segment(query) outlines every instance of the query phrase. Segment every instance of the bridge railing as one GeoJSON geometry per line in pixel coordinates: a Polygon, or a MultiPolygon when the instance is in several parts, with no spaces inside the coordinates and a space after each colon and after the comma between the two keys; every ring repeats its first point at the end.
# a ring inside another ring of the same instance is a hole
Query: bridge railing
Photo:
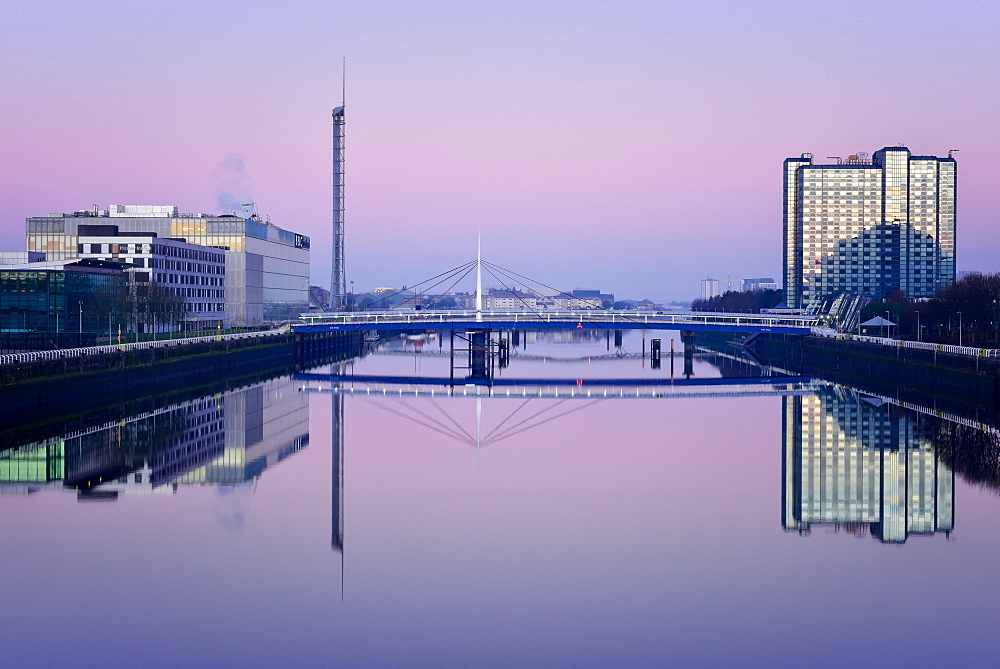
{"type": "Polygon", "coordinates": [[[875,344],[894,347],[934,351],[974,357],[991,358],[1000,358],[1000,349],[993,349],[922,342],[844,333],[838,333],[834,331],[816,328],[813,332],[814,335],[845,340],[858,341],[875,344]]]}
{"type": "Polygon", "coordinates": [[[540,323],[595,322],[615,324],[646,324],[660,326],[671,325],[682,326],[686,324],[732,325],[752,325],[756,327],[782,327],[811,328],[819,322],[816,316],[782,316],[767,314],[750,314],[695,312],[674,313],[597,310],[577,311],[528,311],[484,310],[480,312],[473,310],[437,310],[431,311],[384,311],[305,313],[299,316],[309,325],[327,325],[400,324],[470,322],[480,317],[484,320],[498,320],[529,324],[540,323]]]}
{"type": "Polygon", "coordinates": [[[35,351],[0,355],[0,365],[14,364],[47,360],[56,360],[111,353],[118,351],[142,350],[205,342],[233,340],[265,337],[288,332],[284,327],[274,330],[222,335],[213,335],[157,341],[152,341],[123,344],[111,344],[87,347],[35,351]]]}

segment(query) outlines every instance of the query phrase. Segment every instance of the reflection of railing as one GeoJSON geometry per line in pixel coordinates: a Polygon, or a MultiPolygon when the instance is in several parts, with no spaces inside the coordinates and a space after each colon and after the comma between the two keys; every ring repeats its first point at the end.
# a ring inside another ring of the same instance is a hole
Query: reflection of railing
{"type": "Polygon", "coordinates": [[[283,328],[275,330],[223,335],[216,335],[157,341],[153,341],[124,344],[113,344],[88,347],[39,351],[0,355],[0,365],[48,360],[57,360],[76,357],[112,353],[118,351],[140,350],[196,343],[265,337],[283,333],[287,331],[283,328]]]}
{"type": "Polygon", "coordinates": [[[448,378],[379,376],[302,373],[295,375],[294,380],[300,383],[299,391],[330,392],[337,394],[391,397],[481,397],[504,398],[603,399],[630,399],[684,397],[753,396],[813,394],[819,385],[809,377],[767,377],[688,379],[649,378],[637,379],[494,379],[490,383],[464,382],[453,384],[448,378]]]}
{"type": "Polygon", "coordinates": [[[1000,349],[990,349],[923,342],[850,334],[839,333],[818,329],[813,330],[814,335],[839,339],[857,341],[895,347],[934,351],[975,357],[1000,358],[1000,349]]]}

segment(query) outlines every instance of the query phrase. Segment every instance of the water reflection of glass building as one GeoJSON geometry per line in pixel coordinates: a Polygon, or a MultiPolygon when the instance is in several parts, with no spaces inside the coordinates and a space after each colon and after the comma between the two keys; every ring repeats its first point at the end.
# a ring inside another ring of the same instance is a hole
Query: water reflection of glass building
{"type": "Polygon", "coordinates": [[[788,530],[807,534],[814,525],[828,525],[856,534],[870,534],[885,543],[902,543],[912,534],[930,535],[939,532],[950,532],[953,527],[954,473],[938,456],[928,438],[921,434],[919,422],[902,410],[852,391],[825,386],[816,395],[783,397],[783,526],[788,530]]]}
{"type": "Polygon", "coordinates": [[[47,489],[76,490],[82,499],[115,497],[127,493],[175,492],[180,484],[238,484],[253,480],[267,468],[308,445],[308,397],[297,392],[287,379],[274,379],[258,385],[165,407],[157,410],[0,452],[0,493],[15,494],[47,489]]]}
{"type": "Polygon", "coordinates": [[[957,163],[952,157],[912,156],[906,147],[886,147],[868,159],[866,154],[854,155],[830,165],[814,165],[812,153],[784,160],[785,299],[789,307],[804,308],[842,292],[882,298],[893,290],[903,290],[912,298],[928,297],[955,280],[956,180],[957,163]]]}
{"type": "Polygon", "coordinates": [[[225,443],[223,452],[216,458],[188,472],[179,479],[179,483],[218,484],[238,484],[256,479],[264,470],[309,445],[309,413],[308,398],[286,379],[276,379],[254,387],[222,395],[225,418],[225,443]]]}
{"type": "Polygon", "coordinates": [[[47,262],[77,258],[80,233],[79,227],[106,224],[115,225],[120,233],[130,234],[148,232],[163,238],[178,238],[197,245],[226,249],[225,293],[227,318],[234,325],[251,325],[293,317],[308,309],[309,262],[310,239],[258,219],[255,214],[246,218],[234,215],[216,216],[201,214],[178,213],[177,206],[111,205],[108,210],[89,210],[26,219],[26,242],[28,252],[45,252],[47,262]]]}

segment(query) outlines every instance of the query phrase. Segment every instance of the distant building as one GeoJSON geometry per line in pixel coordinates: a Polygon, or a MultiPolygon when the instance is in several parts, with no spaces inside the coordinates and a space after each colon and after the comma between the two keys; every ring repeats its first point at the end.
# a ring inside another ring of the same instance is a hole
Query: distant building
{"type": "Polygon", "coordinates": [[[499,289],[491,288],[486,292],[483,308],[487,310],[512,311],[520,311],[537,309],[538,304],[538,297],[532,293],[515,290],[499,289]]]}
{"type": "Polygon", "coordinates": [[[775,290],[779,288],[779,284],[771,277],[767,277],[763,278],[751,278],[742,280],[742,291],[747,292],[759,290],[775,290]]]}
{"type": "Polygon", "coordinates": [[[579,297],[573,295],[560,294],[545,298],[547,303],[550,304],[552,309],[569,311],[578,310],[597,310],[603,308],[603,302],[600,298],[596,297],[589,298],[579,297]]]}
{"type": "Polygon", "coordinates": [[[976,270],[966,270],[962,271],[957,271],[957,279],[960,280],[968,276],[975,275],[981,275],[983,272],[976,270]]]}
{"type": "Polygon", "coordinates": [[[903,146],[882,148],[870,160],[864,152],[828,165],[814,165],[812,153],[784,160],[784,298],[789,308],[806,308],[842,292],[881,298],[896,290],[903,290],[910,298],[926,298],[955,281],[956,187],[956,162],[952,157],[914,156],[903,146]]]}
{"type": "Polygon", "coordinates": [[[598,290],[593,290],[575,289],[569,292],[571,296],[592,302],[596,301],[602,305],[607,305],[609,306],[615,302],[615,295],[610,293],[603,293],[598,290]]]}
{"type": "Polygon", "coordinates": [[[701,281],[701,291],[700,295],[702,300],[707,300],[718,295],[721,295],[720,284],[719,280],[709,277],[701,281]]]}
{"type": "Polygon", "coordinates": [[[325,310],[329,308],[330,304],[330,291],[320,286],[309,286],[309,309],[325,310]]]}
{"type": "Polygon", "coordinates": [[[180,214],[176,206],[146,205],[110,205],[107,210],[93,209],[26,219],[27,252],[45,252],[48,261],[77,259],[81,226],[115,226],[121,235],[145,233],[164,239],[179,239],[191,244],[216,248],[225,251],[225,315],[233,325],[256,325],[293,318],[308,308],[310,238],[284,229],[261,220],[252,209],[237,215],[180,214]]]}

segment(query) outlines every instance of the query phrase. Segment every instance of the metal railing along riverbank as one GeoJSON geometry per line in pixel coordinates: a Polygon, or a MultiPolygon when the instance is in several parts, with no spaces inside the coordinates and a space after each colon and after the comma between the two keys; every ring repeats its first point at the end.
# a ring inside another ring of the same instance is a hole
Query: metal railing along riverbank
{"type": "Polygon", "coordinates": [[[1000,349],[988,349],[973,347],[913,341],[853,334],[841,333],[824,328],[814,328],[812,334],[816,336],[869,343],[893,347],[924,350],[974,357],[995,359],[1000,357],[1000,349]]]}
{"type": "Polygon", "coordinates": [[[191,344],[268,337],[289,332],[287,326],[273,330],[221,335],[212,335],[156,341],[151,341],[123,344],[111,344],[87,347],[26,352],[0,355],[0,365],[4,365],[49,360],[58,360],[85,356],[105,354],[121,351],[130,351],[179,346],[191,344]]]}

